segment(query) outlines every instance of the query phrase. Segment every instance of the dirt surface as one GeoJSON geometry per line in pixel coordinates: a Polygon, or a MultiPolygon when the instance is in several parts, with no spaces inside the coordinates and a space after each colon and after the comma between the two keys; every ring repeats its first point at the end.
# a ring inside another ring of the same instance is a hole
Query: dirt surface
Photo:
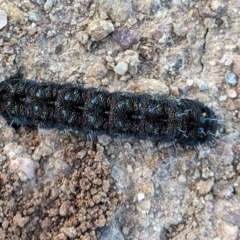
{"type": "Polygon", "coordinates": [[[177,150],[170,144],[138,140],[133,138],[123,139],[112,139],[105,135],[92,139],[79,133],[68,131],[64,132],[23,127],[16,129],[9,125],[0,117],[0,239],[98,239],[102,240],[129,239],[139,240],[152,239],[200,239],[229,240],[239,239],[240,215],[240,165],[239,161],[240,151],[239,139],[240,129],[240,96],[240,45],[239,41],[240,29],[240,1],[210,0],[197,1],[183,0],[162,1],[158,0],[105,0],[77,0],[73,1],[63,0],[0,1],[0,82],[20,71],[28,80],[81,84],[85,87],[100,87],[111,91],[129,91],[135,93],[147,93],[199,100],[214,110],[219,120],[219,130],[216,137],[216,144],[213,148],[205,144],[193,147],[183,147],[177,144],[177,150]]]}

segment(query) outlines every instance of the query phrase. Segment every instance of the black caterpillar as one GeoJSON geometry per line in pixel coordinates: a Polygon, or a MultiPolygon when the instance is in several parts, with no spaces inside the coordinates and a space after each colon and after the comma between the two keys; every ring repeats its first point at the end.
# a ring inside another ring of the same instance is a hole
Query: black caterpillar
{"type": "Polygon", "coordinates": [[[6,119],[9,124],[26,125],[36,126],[42,128],[56,128],[61,130],[67,128],[80,131],[86,134],[100,135],[105,133],[113,137],[124,136],[133,136],[140,139],[149,139],[153,141],[162,141],[179,143],[185,145],[194,145],[206,141],[213,142],[217,127],[216,117],[213,111],[202,103],[196,101],[185,99],[178,100],[154,95],[144,94],[138,95],[126,92],[118,92],[110,93],[105,90],[92,88],[86,89],[80,86],[75,86],[71,84],[41,83],[29,80],[25,82],[22,77],[14,77],[0,83],[0,114],[6,119]]]}

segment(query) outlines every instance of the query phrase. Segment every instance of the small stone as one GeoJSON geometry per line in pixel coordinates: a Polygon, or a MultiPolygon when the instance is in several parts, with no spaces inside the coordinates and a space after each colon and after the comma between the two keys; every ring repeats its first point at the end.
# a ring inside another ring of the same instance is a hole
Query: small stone
{"type": "Polygon", "coordinates": [[[223,95],[219,97],[219,101],[221,101],[222,102],[227,100],[227,95],[223,95]]]}
{"type": "Polygon", "coordinates": [[[222,226],[223,231],[224,235],[223,239],[224,237],[224,239],[233,240],[237,239],[238,235],[238,226],[234,226],[226,223],[225,222],[222,226]]]}
{"type": "Polygon", "coordinates": [[[13,217],[13,221],[14,225],[15,225],[21,228],[24,227],[25,224],[29,221],[29,217],[22,217],[20,213],[18,213],[13,217]]]}
{"type": "Polygon", "coordinates": [[[217,13],[212,11],[209,7],[210,6],[204,6],[201,12],[201,15],[205,18],[215,18],[217,15],[217,13]]]}
{"type": "Polygon", "coordinates": [[[101,135],[97,137],[98,138],[98,142],[102,145],[105,146],[109,145],[109,144],[112,140],[113,139],[109,136],[105,134],[101,135]]]}
{"type": "Polygon", "coordinates": [[[174,86],[170,85],[170,89],[172,94],[175,96],[179,96],[179,90],[177,86],[174,86]]]}
{"type": "Polygon", "coordinates": [[[130,0],[99,0],[99,6],[100,12],[106,12],[106,14],[110,17],[113,22],[120,22],[125,21],[132,11],[132,4],[130,0]]]}
{"type": "Polygon", "coordinates": [[[198,86],[200,90],[201,91],[207,91],[208,89],[208,84],[204,81],[200,81],[198,82],[198,86]]]}
{"type": "Polygon", "coordinates": [[[224,12],[224,10],[226,6],[226,1],[224,0],[212,0],[211,3],[211,9],[216,12],[221,13],[223,10],[224,12]]]}
{"type": "Polygon", "coordinates": [[[2,223],[2,227],[3,229],[7,229],[9,225],[9,222],[6,218],[2,223]]]}
{"type": "Polygon", "coordinates": [[[233,195],[234,194],[234,190],[233,186],[226,184],[220,184],[222,183],[215,185],[213,190],[214,194],[223,199],[223,198],[230,199],[233,195]]]}
{"type": "Polygon", "coordinates": [[[156,29],[151,32],[151,37],[153,40],[157,40],[161,39],[164,33],[164,31],[160,29],[156,29]]]}
{"type": "Polygon", "coordinates": [[[177,60],[172,67],[175,69],[181,69],[182,68],[183,60],[181,59],[177,59],[177,60]]]}
{"type": "Polygon", "coordinates": [[[238,82],[236,74],[232,72],[227,72],[226,77],[226,82],[231,86],[236,86],[238,82]]]}
{"type": "Polygon", "coordinates": [[[106,13],[107,12],[102,12],[101,10],[99,17],[104,20],[106,20],[108,17],[106,13]]]}
{"type": "Polygon", "coordinates": [[[128,235],[129,234],[129,230],[131,230],[127,227],[123,227],[122,230],[122,231],[124,235],[128,235]]]}
{"type": "Polygon", "coordinates": [[[209,178],[214,176],[214,173],[208,168],[203,168],[202,173],[202,177],[205,179],[209,178]]]}
{"type": "Polygon", "coordinates": [[[32,23],[30,27],[29,25],[28,32],[28,33],[31,37],[32,36],[37,32],[36,24],[34,23],[32,23]]]}
{"type": "Polygon", "coordinates": [[[0,29],[4,28],[7,24],[7,13],[5,11],[1,10],[0,11],[0,29]]]}
{"type": "Polygon", "coordinates": [[[40,19],[40,17],[38,13],[34,12],[30,12],[29,15],[29,20],[33,22],[38,22],[40,19]]]}
{"type": "Polygon", "coordinates": [[[60,71],[62,67],[62,63],[58,62],[54,62],[53,64],[49,66],[49,70],[53,72],[54,73],[59,72],[60,71]]]}
{"type": "Polygon", "coordinates": [[[140,62],[138,53],[135,51],[131,50],[127,50],[123,53],[122,60],[122,61],[127,63],[128,65],[128,72],[133,75],[135,75],[136,74],[138,70],[138,66],[140,62]]]}
{"type": "Polygon", "coordinates": [[[205,181],[202,181],[201,179],[201,181],[197,183],[197,189],[200,196],[205,195],[210,192],[213,186],[214,182],[213,178],[209,179],[205,181]]]}
{"type": "Polygon", "coordinates": [[[173,29],[174,33],[178,36],[185,37],[188,32],[188,27],[187,23],[189,23],[185,20],[178,22],[174,24],[173,29]]]}
{"type": "Polygon", "coordinates": [[[114,69],[114,72],[118,74],[119,75],[123,75],[127,72],[128,68],[128,64],[124,62],[119,62],[114,69]]]}
{"type": "Polygon", "coordinates": [[[55,54],[59,55],[62,51],[63,49],[63,45],[62,44],[58,44],[55,48],[55,54]]]}
{"type": "Polygon", "coordinates": [[[186,81],[186,85],[189,87],[193,86],[194,81],[191,79],[190,79],[186,81]]]}
{"type": "Polygon", "coordinates": [[[68,211],[71,205],[69,201],[66,201],[62,203],[59,210],[59,214],[62,216],[67,216],[68,215],[68,211]]]}
{"type": "Polygon", "coordinates": [[[53,0],[47,0],[45,4],[44,5],[44,9],[46,13],[49,13],[51,10],[53,6],[53,0]]]}
{"type": "Polygon", "coordinates": [[[108,71],[105,65],[101,62],[98,62],[96,63],[92,66],[90,66],[88,67],[86,75],[88,79],[92,79],[91,78],[96,80],[100,80],[106,77],[108,71]]]}
{"type": "Polygon", "coordinates": [[[151,201],[148,199],[144,199],[146,200],[141,201],[139,208],[140,211],[144,214],[148,213],[151,207],[151,201]]]}
{"type": "Polygon", "coordinates": [[[89,38],[88,34],[86,32],[82,31],[81,31],[77,34],[77,38],[79,42],[83,45],[84,45],[88,42],[89,38]]]}
{"type": "Polygon", "coordinates": [[[110,33],[114,31],[114,27],[112,23],[109,21],[104,20],[100,19],[96,19],[92,21],[91,21],[88,26],[87,29],[88,34],[90,35],[93,41],[100,41],[110,34],[110,33]]]}
{"type": "Polygon", "coordinates": [[[77,232],[75,228],[76,227],[64,227],[63,226],[62,231],[65,235],[71,239],[75,238],[77,236],[77,232]]]}
{"type": "Polygon", "coordinates": [[[229,89],[227,92],[228,97],[232,98],[236,98],[237,97],[237,93],[235,89],[229,89]]]}
{"type": "Polygon", "coordinates": [[[10,46],[5,46],[4,48],[4,52],[8,54],[12,54],[14,51],[12,47],[10,46]]]}
{"type": "Polygon", "coordinates": [[[58,234],[55,236],[54,236],[53,240],[68,240],[68,238],[64,233],[60,233],[58,234]]]}
{"type": "Polygon", "coordinates": [[[105,78],[101,80],[101,85],[106,86],[109,84],[109,79],[107,78],[105,78]]]}
{"type": "MultiPolygon", "coordinates": [[[[37,167],[38,169],[38,164],[36,162],[29,158],[23,157],[25,158],[17,158],[16,160],[12,160],[10,163],[10,167],[11,171],[19,173],[21,172],[25,174],[29,180],[35,178],[35,174],[37,167]]],[[[19,176],[23,178],[24,180],[24,176],[19,176]]]]}
{"type": "Polygon", "coordinates": [[[130,47],[130,46],[138,41],[138,33],[134,30],[133,30],[126,28],[119,28],[115,30],[112,35],[113,39],[124,49],[126,49],[130,47]]]}
{"type": "Polygon", "coordinates": [[[178,182],[181,183],[185,183],[187,179],[186,180],[186,176],[181,174],[181,175],[178,176],[178,182]]]}
{"type": "Polygon", "coordinates": [[[145,198],[145,194],[141,192],[139,194],[138,192],[137,198],[139,202],[143,200],[145,198]]]}

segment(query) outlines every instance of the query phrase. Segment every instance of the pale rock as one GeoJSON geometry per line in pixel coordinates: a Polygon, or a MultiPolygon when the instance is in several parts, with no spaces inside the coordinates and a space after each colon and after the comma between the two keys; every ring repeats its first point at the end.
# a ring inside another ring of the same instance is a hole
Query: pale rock
{"type": "Polygon", "coordinates": [[[7,24],[7,15],[5,11],[1,10],[0,11],[0,29],[4,28],[7,24]]]}
{"type": "Polygon", "coordinates": [[[95,19],[91,21],[88,26],[87,29],[88,34],[90,35],[93,41],[100,41],[106,37],[112,32],[114,31],[114,27],[112,23],[109,21],[104,20],[100,19],[95,19]]]}
{"type": "Polygon", "coordinates": [[[118,74],[119,75],[123,75],[127,72],[128,68],[128,64],[125,62],[120,62],[115,66],[114,71],[114,72],[118,74]]]}

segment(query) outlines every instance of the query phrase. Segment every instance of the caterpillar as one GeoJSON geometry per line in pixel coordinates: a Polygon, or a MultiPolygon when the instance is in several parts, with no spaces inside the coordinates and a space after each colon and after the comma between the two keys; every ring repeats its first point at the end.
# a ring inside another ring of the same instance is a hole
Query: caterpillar
{"type": "Polygon", "coordinates": [[[47,129],[54,128],[62,130],[67,128],[83,132],[85,134],[91,134],[96,135],[107,134],[113,137],[125,136],[126,137],[135,137],[139,139],[149,139],[152,141],[158,141],[179,143],[183,145],[195,145],[206,141],[213,142],[217,127],[216,117],[213,111],[202,103],[194,100],[184,99],[179,100],[170,98],[163,97],[159,95],[141,94],[135,94],[127,92],[115,92],[111,93],[103,89],[87,88],[71,84],[41,83],[30,80],[26,80],[22,77],[12,77],[0,83],[0,114],[9,124],[24,125],[28,125],[47,129]]]}

